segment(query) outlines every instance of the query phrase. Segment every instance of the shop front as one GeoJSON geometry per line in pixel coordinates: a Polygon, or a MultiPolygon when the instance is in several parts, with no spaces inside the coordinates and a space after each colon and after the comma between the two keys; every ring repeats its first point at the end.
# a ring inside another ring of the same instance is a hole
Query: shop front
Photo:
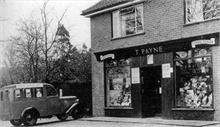
{"type": "Polygon", "coordinates": [[[214,108],[214,93],[213,86],[218,84],[213,84],[213,63],[212,59],[215,54],[212,53],[213,47],[218,46],[219,37],[219,33],[213,33],[213,34],[181,39],[158,43],[144,45],[95,53],[97,60],[104,63],[105,89],[105,116],[112,116],[137,117],[149,117],[160,116],[167,119],[188,119],[209,120],[213,120],[215,111],[214,108]]]}

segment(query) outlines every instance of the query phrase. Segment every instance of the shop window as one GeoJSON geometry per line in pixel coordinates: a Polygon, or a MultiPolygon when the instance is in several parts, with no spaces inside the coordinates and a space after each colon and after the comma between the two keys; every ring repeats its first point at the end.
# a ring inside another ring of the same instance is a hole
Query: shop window
{"type": "Polygon", "coordinates": [[[130,107],[131,105],[131,87],[130,70],[129,61],[127,60],[121,60],[119,61],[112,61],[108,62],[105,64],[106,70],[106,74],[107,96],[106,94],[107,100],[107,105],[108,107],[115,106],[125,106],[130,107]]]}
{"type": "Polygon", "coordinates": [[[175,101],[176,107],[185,108],[212,108],[213,106],[213,89],[212,68],[212,64],[211,49],[209,48],[205,48],[203,49],[195,49],[186,51],[176,52],[175,55],[175,59],[174,61],[176,69],[176,89],[175,93],[176,93],[175,97],[176,97],[175,101]]]}
{"type": "Polygon", "coordinates": [[[141,33],[143,32],[143,5],[141,4],[139,5],[138,5],[130,7],[115,11],[112,13],[113,29],[113,38],[123,37],[126,36],[141,33]]]}
{"type": "Polygon", "coordinates": [[[220,17],[220,0],[185,0],[185,4],[186,18],[186,23],[198,22],[211,19],[218,18],[220,17]]]}

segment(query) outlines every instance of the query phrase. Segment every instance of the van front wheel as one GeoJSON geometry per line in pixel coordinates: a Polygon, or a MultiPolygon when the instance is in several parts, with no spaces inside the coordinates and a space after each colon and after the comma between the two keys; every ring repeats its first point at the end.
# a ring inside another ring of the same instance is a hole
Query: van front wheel
{"type": "Polygon", "coordinates": [[[61,114],[57,115],[57,118],[61,121],[65,121],[68,117],[68,115],[66,114],[61,114]]]}
{"type": "Polygon", "coordinates": [[[14,119],[10,120],[10,123],[14,126],[20,126],[21,124],[21,120],[19,119],[14,119]]]}

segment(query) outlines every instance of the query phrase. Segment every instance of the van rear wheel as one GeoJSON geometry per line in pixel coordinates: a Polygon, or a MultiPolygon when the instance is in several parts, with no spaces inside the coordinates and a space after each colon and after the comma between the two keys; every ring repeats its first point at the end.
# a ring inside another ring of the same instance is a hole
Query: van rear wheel
{"type": "Polygon", "coordinates": [[[31,111],[29,111],[25,113],[22,120],[23,124],[27,126],[31,126],[35,125],[37,121],[37,117],[35,112],[31,111]]]}
{"type": "Polygon", "coordinates": [[[21,121],[20,119],[14,119],[10,120],[10,123],[14,126],[20,126],[22,122],[21,121]]]}

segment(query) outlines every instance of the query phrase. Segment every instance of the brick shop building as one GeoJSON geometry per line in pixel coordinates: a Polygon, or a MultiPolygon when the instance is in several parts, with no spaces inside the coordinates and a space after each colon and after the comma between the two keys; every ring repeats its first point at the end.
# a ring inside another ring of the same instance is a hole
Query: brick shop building
{"type": "Polygon", "coordinates": [[[82,12],[82,15],[91,18],[91,37],[92,59],[92,88],[93,116],[112,116],[135,117],[149,117],[160,116],[165,119],[220,120],[220,48],[219,44],[220,26],[220,0],[101,0],[96,4],[82,12]]]}

